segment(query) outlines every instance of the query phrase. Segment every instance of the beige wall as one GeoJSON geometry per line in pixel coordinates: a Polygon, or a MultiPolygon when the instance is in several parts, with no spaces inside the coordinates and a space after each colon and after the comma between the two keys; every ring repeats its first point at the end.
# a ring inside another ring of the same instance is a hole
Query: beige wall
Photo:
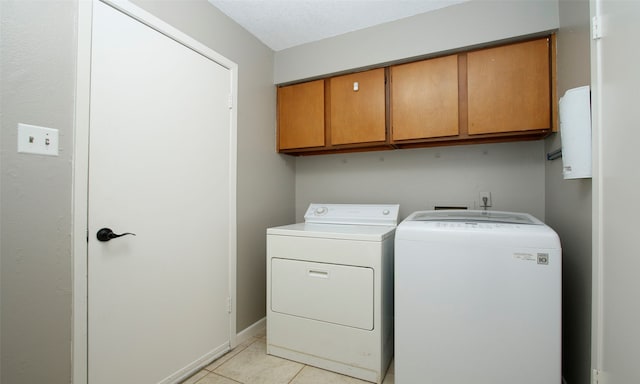
{"type": "Polygon", "coordinates": [[[69,383],[71,372],[72,261],[71,246],[72,203],[71,196],[75,76],[75,37],[77,4],[72,1],[0,1],[1,103],[1,211],[0,266],[1,317],[1,383],[6,384],[37,383],[69,383]],[[17,149],[17,123],[26,123],[59,129],[60,153],[58,157],[18,154],[17,149]]]}
{"type": "Polygon", "coordinates": [[[501,40],[553,30],[558,27],[558,9],[556,0],[535,1],[527,0],[474,0],[415,16],[280,51],[275,54],[275,83],[280,84],[350,70],[356,68],[363,68],[415,57],[420,57],[501,40]]]}
{"type": "MultiPolygon", "coordinates": [[[[590,379],[591,297],[591,225],[592,183],[591,179],[564,180],[562,176],[562,160],[546,161],[546,211],[547,223],[558,232],[562,242],[563,252],[563,372],[568,384],[588,383],[590,379]]],[[[585,1],[561,0],[559,4],[560,22],[557,44],[557,81],[558,93],[561,97],[567,89],[590,84],[590,30],[589,3],[585,1]]],[[[549,152],[561,146],[560,134],[547,138],[546,147],[549,152]]]]}
{"type": "Polygon", "coordinates": [[[417,210],[433,209],[434,205],[468,204],[470,208],[479,208],[479,192],[492,192],[493,210],[525,211],[544,220],[544,146],[542,141],[531,142],[473,145],[364,153],[342,154],[298,158],[296,165],[296,215],[298,221],[302,221],[304,213],[310,203],[400,203],[400,219],[417,210]]]}

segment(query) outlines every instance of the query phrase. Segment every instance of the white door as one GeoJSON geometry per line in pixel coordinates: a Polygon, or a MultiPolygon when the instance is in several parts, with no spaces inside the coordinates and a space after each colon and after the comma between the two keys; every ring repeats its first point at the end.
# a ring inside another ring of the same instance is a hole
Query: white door
{"type": "Polygon", "coordinates": [[[228,101],[231,90],[231,70],[102,2],[95,2],[93,17],[89,162],[88,247],[88,376],[90,384],[112,384],[172,382],[212,357],[229,348],[229,295],[230,213],[236,207],[230,207],[230,157],[231,114],[228,101]],[[136,233],[102,242],[95,235],[104,226],[116,233],[136,233]]]}

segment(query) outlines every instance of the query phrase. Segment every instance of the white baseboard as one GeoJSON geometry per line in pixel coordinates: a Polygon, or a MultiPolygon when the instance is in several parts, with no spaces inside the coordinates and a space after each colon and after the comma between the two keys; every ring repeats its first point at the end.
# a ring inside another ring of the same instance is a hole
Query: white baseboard
{"type": "Polygon", "coordinates": [[[180,383],[202,369],[213,361],[225,354],[229,351],[229,345],[225,343],[206,354],[168,377],[162,380],[159,384],[171,384],[180,383]]]}
{"type": "Polygon", "coordinates": [[[192,375],[229,351],[229,347],[232,349],[256,336],[263,334],[266,329],[266,317],[264,317],[237,334],[235,339],[236,345],[223,345],[211,351],[204,356],[190,364],[186,367],[168,377],[161,381],[162,384],[178,383],[192,375]]]}
{"type": "MultiPolygon", "coordinates": [[[[251,338],[260,334],[263,333],[266,328],[266,316],[243,330],[237,334],[236,339],[236,345],[239,345],[245,342],[251,338]]],[[[236,346],[234,345],[232,348],[236,346]]]]}

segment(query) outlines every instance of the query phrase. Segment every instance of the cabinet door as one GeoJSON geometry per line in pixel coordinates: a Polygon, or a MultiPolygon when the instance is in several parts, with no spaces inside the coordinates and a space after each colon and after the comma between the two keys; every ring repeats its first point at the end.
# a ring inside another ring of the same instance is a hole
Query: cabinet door
{"type": "Polygon", "coordinates": [[[401,140],[429,138],[458,135],[459,131],[458,88],[458,59],[457,55],[443,57],[400,65],[391,67],[391,128],[393,141],[401,140]]]}
{"type": "Polygon", "coordinates": [[[373,70],[330,78],[330,124],[331,144],[335,145],[386,141],[385,69],[381,68],[373,70]]]}
{"type": "Polygon", "coordinates": [[[475,51],[467,54],[468,98],[468,130],[470,135],[477,134],[521,131],[547,129],[551,127],[549,38],[475,51]]]}
{"type": "Polygon", "coordinates": [[[324,79],[310,82],[292,85],[278,88],[278,149],[280,150],[315,147],[321,147],[325,145],[324,91],[324,79]]]}

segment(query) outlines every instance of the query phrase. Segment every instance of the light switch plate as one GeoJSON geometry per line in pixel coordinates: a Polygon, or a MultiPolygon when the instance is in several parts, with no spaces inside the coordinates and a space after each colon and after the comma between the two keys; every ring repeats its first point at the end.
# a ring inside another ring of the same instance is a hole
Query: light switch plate
{"type": "Polygon", "coordinates": [[[22,153],[39,154],[53,156],[58,156],[58,130],[56,129],[18,123],[18,152],[22,153]]]}

